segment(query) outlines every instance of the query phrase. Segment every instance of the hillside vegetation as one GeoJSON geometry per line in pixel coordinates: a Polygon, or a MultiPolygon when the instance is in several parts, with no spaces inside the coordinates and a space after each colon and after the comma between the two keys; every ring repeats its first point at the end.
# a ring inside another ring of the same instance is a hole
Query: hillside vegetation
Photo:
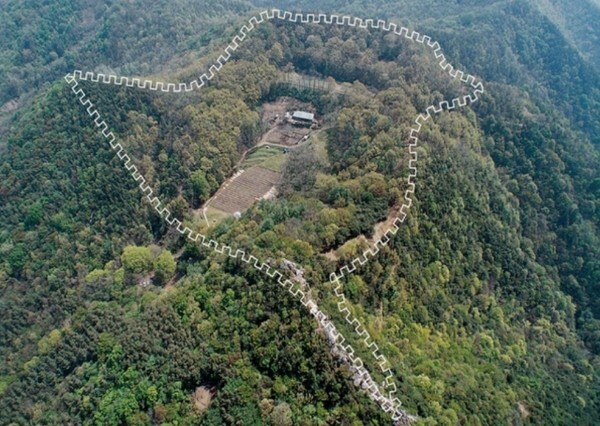
{"type": "MultiPolygon", "coordinates": [[[[261,424],[284,425],[343,424],[388,425],[392,420],[354,384],[348,366],[338,361],[311,315],[278,284],[250,266],[187,241],[167,226],[149,204],[59,74],[67,70],[102,64],[135,73],[164,73],[172,80],[192,78],[226,44],[238,25],[227,18],[252,6],[239,1],[212,7],[201,1],[187,20],[177,3],[162,3],[164,22],[152,8],[138,12],[137,4],[77,7],[54,1],[37,10],[26,3],[3,2],[2,21],[18,23],[28,15],[31,29],[0,32],[8,47],[1,58],[1,100],[26,99],[6,118],[0,176],[0,424],[261,424]],[[118,38],[138,43],[114,52],[106,27],[128,29],[118,38]],[[43,26],[53,16],[73,16],[55,31],[43,26]],[[64,43],[52,60],[40,54],[59,39],[64,43]],[[214,26],[196,31],[202,18],[214,26]]],[[[528,2],[452,2],[422,22],[460,64],[486,79],[486,96],[475,106],[435,116],[421,131],[416,198],[409,215],[390,244],[342,284],[352,309],[390,360],[404,407],[423,424],[572,424],[593,425],[600,410],[600,246],[599,235],[600,173],[597,70],[573,48],[563,31],[528,2]],[[498,34],[485,42],[481,34],[498,34]]],[[[402,201],[408,169],[406,143],[413,118],[428,105],[456,95],[462,88],[439,69],[430,51],[390,35],[353,28],[273,22],[256,29],[207,89],[183,95],[154,93],[131,88],[81,82],[82,87],[171,211],[196,230],[204,225],[193,212],[216,191],[260,133],[260,105],[285,95],[312,102],[329,123],[320,147],[311,144],[290,154],[282,170],[285,182],[276,200],[257,203],[238,220],[229,217],[207,231],[209,236],[278,266],[284,258],[302,265],[314,297],[352,343],[380,382],[375,361],[338,312],[328,275],[365,248],[354,237],[372,235],[374,226],[402,201]],[[345,95],[300,89],[278,83],[279,72],[292,70],[349,84],[345,95]],[[319,255],[341,247],[338,262],[319,255]]],[[[391,1],[359,6],[345,3],[342,11],[358,16],[401,13],[391,1]]],[[[432,1],[406,15],[413,22],[424,17],[432,1]]],[[[335,2],[299,2],[306,9],[337,7],[335,2]]]]}

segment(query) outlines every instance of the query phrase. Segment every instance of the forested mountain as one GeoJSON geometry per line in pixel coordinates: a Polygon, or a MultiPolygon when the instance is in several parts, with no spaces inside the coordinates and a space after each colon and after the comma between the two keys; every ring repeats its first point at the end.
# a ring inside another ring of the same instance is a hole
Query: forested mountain
{"type": "Polygon", "coordinates": [[[249,13],[252,6],[242,1],[199,2],[187,0],[154,2],[150,5],[142,1],[128,2],[126,6],[118,2],[80,1],[76,2],[54,1],[43,2],[2,0],[0,4],[0,66],[0,135],[6,124],[6,120],[17,107],[25,104],[44,87],[76,68],[94,69],[100,71],[112,71],[127,75],[156,75],[169,70],[175,70],[190,64],[204,53],[207,45],[225,17],[235,18],[249,13]]]}
{"type": "Polygon", "coordinates": [[[596,68],[600,68],[600,29],[592,23],[600,21],[600,3],[596,0],[574,2],[569,4],[557,1],[545,0],[539,0],[537,3],[544,14],[562,31],[565,36],[578,51],[584,59],[596,66],[596,68]]]}
{"type": "MultiPolygon", "coordinates": [[[[389,244],[342,283],[350,308],[390,361],[404,409],[417,417],[416,424],[596,424],[600,407],[600,80],[595,22],[597,2],[577,0],[570,9],[551,1],[384,1],[208,2],[200,1],[106,3],[49,1],[43,3],[0,0],[0,147],[0,424],[299,424],[392,424],[389,416],[353,383],[352,371],[331,352],[326,336],[303,306],[272,279],[240,261],[190,242],[171,229],[150,205],[61,76],[75,68],[187,82],[205,70],[247,18],[264,6],[390,19],[438,39],[453,64],[483,79],[487,92],[476,105],[435,116],[421,131],[416,196],[409,215],[389,244]]],[[[339,313],[329,275],[366,248],[377,226],[401,203],[408,173],[407,139],[416,115],[429,105],[460,93],[460,86],[440,70],[431,51],[375,30],[275,21],[255,29],[207,88],[185,94],[169,94],[81,81],[80,85],[168,208],[188,226],[276,265],[287,259],[301,265],[312,294],[381,381],[374,358],[339,313]],[[285,96],[311,103],[327,125],[313,142],[288,154],[280,193],[274,200],[258,202],[241,216],[207,228],[197,209],[231,176],[264,130],[260,120],[266,104],[285,96]],[[343,94],[281,84],[281,75],[291,71],[344,85],[343,94]]]]}

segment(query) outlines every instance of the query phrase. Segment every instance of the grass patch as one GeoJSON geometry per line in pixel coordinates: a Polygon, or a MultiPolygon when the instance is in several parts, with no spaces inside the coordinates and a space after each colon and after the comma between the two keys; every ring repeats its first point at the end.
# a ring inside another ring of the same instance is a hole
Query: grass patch
{"type": "Polygon", "coordinates": [[[326,129],[320,129],[311,135],[309,142],[314,148],[315,152],[320,159],[328,163],[326,132],[323,131],[326,129]]]}
{"type": "Polygon", "coordinates": [[[16,377],[13,375],[9,376],[0,376],[0,395],[2,395],[5,391],[8,386],[14,381],[16,377]]]}
{"type": "Polygon", "coordinates": [[[255,166],[260,166],[277,172],[281,172],[286,159],[286,155],[283,148],[264,145],[250,153],[241,166],[242,169],[246,169],[255,166]]]}
{"type": "MultiPolygon", "coordinates": [[[[231,217],[231,215],[218,209],[217,209],[210,206],[207,209],[206,214],[208,221],[209,222],[211,226],[213,226],[219,223],[223,220],[229,217],[231,217]]],[[[205,220],[204,223],[206,222],[205,220]]]]}

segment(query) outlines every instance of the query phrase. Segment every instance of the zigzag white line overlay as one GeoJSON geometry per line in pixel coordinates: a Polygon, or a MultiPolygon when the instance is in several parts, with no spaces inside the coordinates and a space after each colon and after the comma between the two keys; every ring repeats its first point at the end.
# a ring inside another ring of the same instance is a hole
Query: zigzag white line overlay
{"type": "Polygon", "coordinates": [[[339,358],[345,361],[351,361],[355,377],[359,377],[361,386],[373,400],[379,403],[383,410],[391,414],[395,424],[407,424],[415,418],[402,410],[400,401],[394,396],[397,390],[390,364],[361,322],[348,309],[341,280],[345,275],[349,275],[377,254],[381,248],[387,245],[406,218],[415,189],[418,135],[424,123],[435,114],[467,105],[476,102],[484,91],[483,84],[473,76],[455,68],[447,61],[438,42],[433,42],[430,37],[386,21],[334,15],[293,13],[272,8],[250,18],[247,24],[243,26],[208,71],[189,83],[169,83],[97,73],[76,71],[64,77],[96,125],[115,151],[150,203],[161,217],[184,236],[209,248],[213,248],[216,252],[240,259],[256,268],[270,277],[274,278],[306,307],[324,329],[339,358]],[[343,344],[346,340],[324,313],[320,310],[305,287],[285,278],[282,272],[240,249],[234,251],[231,247],[192,230],[174,217],[158,198],[144,177],[132,162],[130,157],[111,131],[83,90],[79,88],[77,80],[88,81],[142,88],[157,91],[177,93],[186,92],[201,88],[207,84],[230,58],[231,54],[258,24],[275,18],[291,22],[336,24],[362,28],[375,28],[391,32],[431,48],[441,68],[452,77],[470,85],[474,90],[469,94],[430,106],[416,118],[409,137],[409,174],[403,203],[390,229],[368,249],[330,276],[330,280],[334,286],[334,292],[339,301],[337,305],[339,311],[371,350],[385,378],[381,386],[385,389],[390,388],[386,397],[381,391],[350,344],[343,344]]]}
{"type": "Polygon", "coordinates": [[[272,278],[276,278],[279,284],[284,287],[307,308],[323,328],[338,358],[345,362],[350,360],[353,374],[358,383],[365,391],[370,398],[379,403],[384,411],[390,413],[396,424],[408,424],[415,418],[401,409],[401,402],[392,395],[396,392],[396,385],[392,382],[393,387],[388,396],[384,395],[369,373],[360,357],[356,356],[353,346],[343,343],[347,340],[336,328],[326,314],[321,311],[310,295],[308,288],[285,278],[282,272],[265,263],[261,263],[255,256],[251,255],[240,249],[234,251],[231,247],[194,231],[187,227],[183,228],[181,221],[171,217],[170,211],[165,207],[161,208],[162,203],[157,197],[153,197],[153,190],[144,177],[140,174],[121,144],[117,142],[113,133],[108,130],[108,126],[95,107],[74,77],[69,74],[64,79],[71,85],[71,89],[77,97],[97,126],[101,128],[101,133],[109,142],[111,147],[123,162],[127,170],[131,171],[131,176],[137,181],[142,192],[146,193],[146,198],[160,215],[172,226],[177,223],[176,228],[183,235],[195,242],[201,240],[201,244],[214,250],[221,254],[227,254],[231,257],[241,259],[272,278]]]}

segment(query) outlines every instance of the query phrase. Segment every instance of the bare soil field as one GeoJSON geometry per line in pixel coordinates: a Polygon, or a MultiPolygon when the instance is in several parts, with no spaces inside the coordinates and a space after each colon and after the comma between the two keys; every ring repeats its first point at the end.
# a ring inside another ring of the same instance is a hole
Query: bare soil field
{"type": "Polygon", "coordinates": [[[264,143],[270,143],[278,145],[283,145],[291,147],[300,143],[313,131],[308,128],[295,127],[289,124],[280,124],[273,128],[266,133],[260,141],[264,143]]]}
{"type": "Polygon", "coordinates": [[[319,130],[294,126],[286,122],[285,117],[286,113],[300,110],[316,113],[315,107],[311,104],[289,97],[280,97],[274,102],[263,104],[261,118],[263,127],[266,131],[255,146],[246,151],[236,166],[238,171],[230,178],[225,181],[213,197],[203,206],[195,211],[198,217],[203,217],[208,225],[219,222],[224,218],[237,212],[242,213],[258,200],[262,198],[270,199],[276,196],[278,186],[282,177],[281,171],[287,158],[288,149],[293,149],[305,143],[310,143],[309,137],[318,134],[319,130]]]}
{"type": "Polygon", "coordinates": [[[255,202],[271,192],[272,188],[278,185],[281,178],[281,174],[263,167],[255,166],[241,172],[225,186],[221,188],[210,202],[210,207],[231,214],[245,211],[255,202]]]}

